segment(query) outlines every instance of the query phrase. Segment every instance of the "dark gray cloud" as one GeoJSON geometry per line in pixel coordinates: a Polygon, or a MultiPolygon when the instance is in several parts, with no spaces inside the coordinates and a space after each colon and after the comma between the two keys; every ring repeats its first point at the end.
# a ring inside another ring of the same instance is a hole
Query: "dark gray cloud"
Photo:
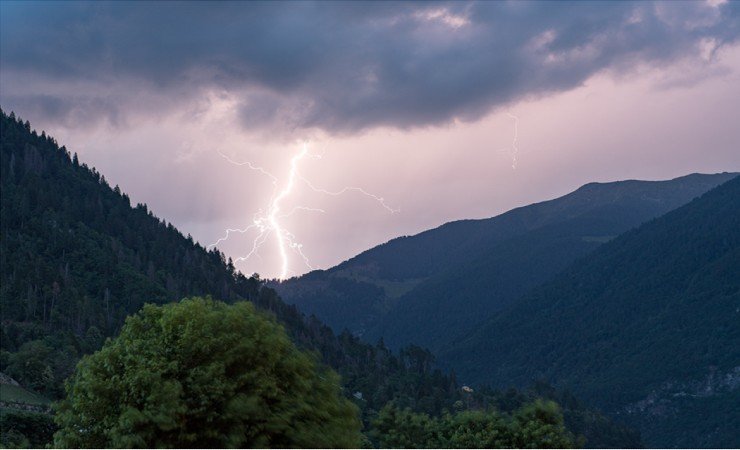
{"type": "Polygon", "coordinates": [[[82,128],[103,122],[115,127],[123,126],[119,104],[103,97],[97,97],[91,96],[81,97],[70,95],[59,96],[44,94],[35,95],[29,94],[17,96],[10,94],[3,96],[3,102],[7,102],[12,105],[22,105],[23,112],[31,112],[36,116],[46,117],[69,128],[82,128]]]}
{"type": "Polygon", "coordinates": [[[177,107],[213,89],[229,91],[241,104],[240,119],[246,128],[319,128],[334,133],[350,133],[377,126],[414,127],[441,124],[453,119],[475,120],[498,106],[520,99],[573,88],[601,70],[627,71],[639,64],[664,64],[682,57],[697,56],[737,40],[740,33],[740,1],[712,6],[708,3],[554,2],[409,3],[207,2],[122,2],[48,3],[2,2],[0,18],[0,92],[4,108],[26,108],[68,124],[105,120],[120,125],[128,114],[142,114],[177,107]]]}

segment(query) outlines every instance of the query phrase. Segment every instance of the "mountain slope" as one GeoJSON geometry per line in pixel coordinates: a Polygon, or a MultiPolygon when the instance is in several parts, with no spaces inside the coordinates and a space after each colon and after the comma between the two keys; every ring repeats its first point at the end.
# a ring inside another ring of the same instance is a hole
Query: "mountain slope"
{"type": "MultiPolygon", "coordinates": [[[[284,304],[272,289],[263,287],[261,280],[243,277],[218,251],[208,251],[156,217],[144,205],[130,206],[128,197],[117,187],[110,188],[101,174],[83,164],[44,133],[37,134],[28,123],[0,112],[0,219],[0,293],[1,329],[0,370],[21,382],[23,386],[54,399],[62,395],[62,383],[82,355],[99,349],[105,337],[115,335],[126,315],[136,312],[143,302],[160,303],[176,301],[185,296],[210,294],[228,301],[248,300],[275,315],[298,345],[314,351],[341,375],[346,394],[361,407],[365,424],[391,399],[398,406],[437,415],[461,402],[466,394],[459,389],[454,376],[442,373],[435,365],[432,353],[413,345],[394,354],[381,343],[372,347],[346,332],[338,335],[313,316],[305,317],[293,306],[284,304]]],[[[568,430],[585,437],[592,446],[640,446],[639,434],[554,391],[520,393],[510,389],[505,393],[476,394],[481,405],[517,396],[517,407],[538,397],[569,400],[563,410],[568,430]]],[[[55,429],[48,415],[6,409],[6,394],[25,403],[17,405],[25,410],[33,393],[23,396],[17,387],[2,390],[3,446],[44,446],[55,429]]],[[[504,404],[515,407],[508,399],[504,404]]]]}
{"type": "Polygon", "coordinates": [[[612,240],[571,266],[552,281],[500,311],[442,355],[444,360],[471,382],[527,384],[532,380],[541,378],[572,387],[577,395],[608,410],[631,418],[639,425],[650,446],[740,446],[740,319],[740,176],[731,180],[682,207],[612,240]]]}
{"type": "Polygon", "coordinates": [[[126,316],[139,310],[145,302],[162,304],[193,295],[210,295],[226,301],[249,300],[275,315],[299,346],[317,351],[341,375],[348,393],[364,392],[361,405],[368,414],[378,410],[392,398],[408,406],[434,412],[450,406],[460,395],[453,379],[433,368],[431,354],[415,346],[395,355],[382,345],[371,346],[348,334],[337,335],[314,317],[304,317],[295,307],[284,304],[273,290],[263,287],[260,280],[243,276],[220,252],[207,250],[152,214],[145,205],[130,206],[128,197],[117,187],[111,188],[102,175],[86,166],[43,132],[39,135],[30,125],[2,112],[0,119],[0,161],[2,189],[0,208],[0,306],[2,313],[2,369],[24,386],[56,399],[63,394],[63,382],[82,355],[99,349],[105,337],[115,335],[126,316]]]}
{"type": "Polygon", "coordinates": [[[695,174],[671,180],[655,182],[633,181],[588,184],[561,198],[518,208],[490,219],[453,222],[415,236],[399,238],[367,251],[348,261],[326,271],[317,271],[275,286],[286,301],[314,314],[336,328],[344,327],[371,340],[383,337],[392,348],[414,342],[437,351],[493,313],[562,270],[571,262],[625,231],[675,208],[734,176],[730,174],[703,175],[695,174]]]}

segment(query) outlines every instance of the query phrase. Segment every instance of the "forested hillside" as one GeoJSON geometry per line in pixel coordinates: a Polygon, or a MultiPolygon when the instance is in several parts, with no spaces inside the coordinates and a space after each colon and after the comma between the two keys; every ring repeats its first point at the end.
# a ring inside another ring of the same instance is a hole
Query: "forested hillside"
{"type": "Polygon", "coordinates": [[[304,317],[295,307],[284,304],[272,289],[263,287],[260,280],[243,276],[217,251],[208,251],[156,216],[144,205],[131,206],[128,197],[117,187],[110,187],[102,175],[87,166],[45,134],[37,134],[28,123],[3,113],[0,121],[2,185],[0,257],[0,305],[2,309],[2,370],[24,385],[54,399],[63,394],[62,385],[81,355],[99,349],[105,337],[115,335],[127,316],[139,310],[144,303],[166,303],[193,295],[210,295],[227,301],[248,300],[273,313],[300,346],[320,352],[325,362],[341,374],[348,394],[363,394],[357,401],[371,415],[390,400],[432,413],[449,406],[460,397],[454,379],[434,369],[432,354],[412,345],[395,356],[381,344],[372,347],[347,333],[335,336],[332,330],[313,317],[304,317]]]}
{"type": "Polygon", "coordinates": [[[460,371],[462,380],[502,386],[514,382],[522,386],[541,378],[573,388],[577,395],[637,424],[650,446],[707,447],[737,447],[740,443],[740,303],[740,177],[736,177],[686,205],[606,243],[537,290],[500,311],[443,355],[445,362],[460,371]]]}
{"type": "MultiPolygon", "coordinates": [[[[321,359],[341,375],[345,395],[360,407],[366,426],[391,399],[396,407],[434,415],[467,407],[484,408],[488,405],[509,405],[501,410],[511,412],[538,397],[560,400],[558,391],[529,393],[487,391],[474,397],[461,390],[454,377],[437,370],[432,353],[413,345],[394,354],[381,342],[372,347],[346,332],[338,335],[314,317],[305,317],[295,307],[284,304],[273,290],[263,286],[262,280],[242,276],[218,251],[209,251],[158,218],[144,205],[131,206],[128,197],[117,187],[111,188],[101,174],[81,163],[52,138],[32,130],[29,123],[2,112],[0,119],[0,162],[2,185],[0,237],[0,305],[2,309],[2,371],[13,377],[12,383],[3,381],[0,424],[3,431],[2,445],[44,446],[55,428],[45,410],[27,399],[59,399],[63,394],[63,384],[82,355],[98,350],[106,337],[116,336],[126,316],[138,311],[144,303],[168,303],[192,295],[212,295],[230,302],[248,300],[276,317],[299,347],[319,353],[321,359]],[[35,392],[24,391],[14,380],[35,392]]],[[[592,445],[605,446],[617,441],[623,446],[640,445],[639,435],[583,405],[568,403],[564,409],[566,427],[576,436],[585,437],[592,445]]]]}
{"type": "Polygon", "coordinates": [[[283,298],[338,328],[345,328],[372,341],[382,337],[392,349],[412,342],[439,351],[466,332],[531,289],[548,280],[572,262],[616,236],[644,222],[680,206],[735,175],[725,173],[713,175],[694,174],[667,181],[626,181],[610,183],[591,183],[561,198],[516,209],[490,219],[453,222],[415,236],[399,238],[367,251],[332,269],[315,272],[275,285],[283,298]]]}

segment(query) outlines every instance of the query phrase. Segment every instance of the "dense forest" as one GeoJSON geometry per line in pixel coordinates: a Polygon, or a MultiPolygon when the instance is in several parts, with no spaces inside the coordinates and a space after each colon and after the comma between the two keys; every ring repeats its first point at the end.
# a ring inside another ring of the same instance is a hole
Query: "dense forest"
{"type": "Polygon", "coordinates": [[[492,317],[442,355],[445,362],[459,370],[462,379],[471,382],[489,382],[496,386],[526,385],[533,379],[543,378],[557,384],[571,386],[577,395],[637,424],[649,445],[688,447],[735,447],[740,441],[740,275],[740,177],[736,177],[689,203],[605,244],[544,285],[492,317]]]}
{"type": "MultiPolygon", "coordinates": [[[[393,354],[382,341],[370,346],[346,331],[337,335],[314,316],[306,317],[294,306],[287,305],[261,279],[243,276],[218,250],[208,251],[141,204],[133,206],[118,186],[110,187],[102,174],[82,162],[44,132],[37,133],[28,122],[3,112],[0,122],[0,165],[2,182],[0,260],[0,305],[2,309],[2,339],[1,370],[28,389],[55,401],[65,395],[63,384],[83,355],[99,350],[106,339],[117,335],[127,316],[138,312],[145,303],[164,304],[190,296],[208,295],[232,303],[247,300],[276,318],[299,348],[315,353],[341,376],[344,395],[359,407],[363,423],[368,428],[383,407],[391,401],[396,408],[441,418],[445,411],[494,407],[510,413],[541,397],[558,401],[561,393],[526,391],[470,391],[461,389],[453,373],[439,371],[432,353],[413,344],[393,354]]],[[[639,435],[577,402],[563,404],[565,427],[577,437],[593,446],[639,446],[639,435]]],[[[38,446],[49,441],[53,426],[43,412],[7,410],[8,403],[3,398],[2,423],[4,438],[19,437],[15,442],[38,446]]]]}
{"type": "Polygon", "coordinates": [[[489,219],[456,221],[411,237],[399,238],[369,250],[332,269],[315,272],[274,285],[284,300],[297,305],[301,310],[315,314],[329,325],[338,324],[372,341],[382,336],[389,347],[398,348],[411,343],[422,345],[436,353],[489,317],[540,284],[549,280],[575,260],[599,247],[603,243],[628,230],[684,204],[735,175],[726,173],[710,175],[694,174],[666,181],[624,181],[608,183],[590,183],[563,197],[519,208],[489,219]]]}

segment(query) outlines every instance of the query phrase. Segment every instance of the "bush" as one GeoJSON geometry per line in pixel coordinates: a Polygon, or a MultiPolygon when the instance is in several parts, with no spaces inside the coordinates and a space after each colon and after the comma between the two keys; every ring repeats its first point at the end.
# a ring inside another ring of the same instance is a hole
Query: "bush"
{"type": "Polygon", "coordinates": [[[458,412],[454,415],[446,414],[439,418],[434,418],[422,413],[413,412],[409,409],[400,410],[391,402],[382,409],[373,423],[372,437],[377,438],[381,447],[388,448],[567,448],[575,446],[570,433],[564,428],[562,415],[556,403],[549,401],[536,400],[523,406],[511,415],[495,411],[470,410],[458,412]]]}
{"type": "Polygon", "coordinates": [[[53,434],[57,428],[51,416],[47,414],[32,412],[19,411],[7,409],[2,409],[0,412],[0,443],[3,448],[42,448],[46,445],[51,442],[53,434]]]}

